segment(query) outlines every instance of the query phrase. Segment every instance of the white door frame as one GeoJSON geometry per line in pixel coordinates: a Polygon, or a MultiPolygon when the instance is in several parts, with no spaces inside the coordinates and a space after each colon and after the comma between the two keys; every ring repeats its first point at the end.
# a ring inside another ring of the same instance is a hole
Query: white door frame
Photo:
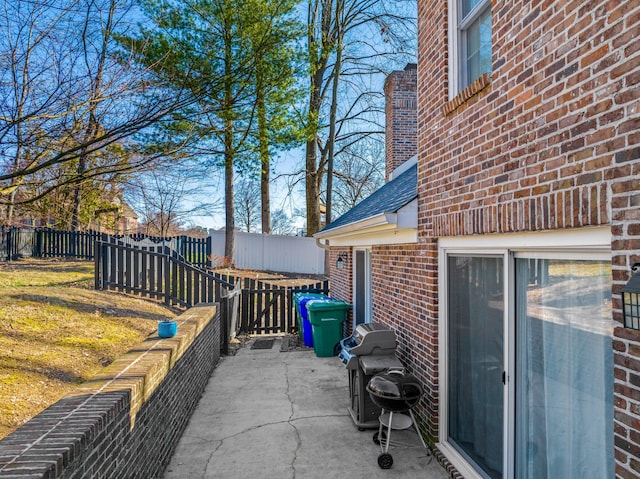
{"type": "Polygon", "coordinates": [[[353,322],[352,327],[354,331],[359,317],[362,312],[364,324],[372,322],[372,285],[371,248],[353,247],[353,265],[352,274],[353,282],[352,286],[353,296],[352,300],[353,308],[353,322]],[[361,278],[363,282],[362,287],[364,288],[362,301],[358,300],[358,282],[361,278]],[[361,265],[363,278],[358,273],[358,268],[360,265],[358,258],[361,254],[365,263],[361,265]]]}
{"type": "Polygon", "coordinates": [[[610,260],[611,231],[609,226],[545,232],[439,238],[438,266],[440,279],[438,287],[439,293],[439,394],[440,398],[439,427],[439,441],[436,446],[466,479],[484,479],[462,454],[457,451],[448,441],[448,375],[447,358],[448,350],[447,257],[452,253],[474,256],[503,256],[505,280],[504,357],[505,386],[504,390],[503,459],[503,477],[513,477],[515,466],[514,462],[515,416],[515,317],[513,303],[515,293],[513,264],[515,257],[531,252],[535,253],[535,257],[601,260],[610,260]]]}

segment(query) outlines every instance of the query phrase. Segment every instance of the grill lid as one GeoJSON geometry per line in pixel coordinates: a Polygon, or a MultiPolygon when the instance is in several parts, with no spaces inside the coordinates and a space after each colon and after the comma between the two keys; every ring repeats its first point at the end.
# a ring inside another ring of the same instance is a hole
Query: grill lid
{"type": "Polygon", "coordinates": [[[371,379],[368,384],[367,389],[370,394],[377,397],[402,401],[412,404],[417,403],[422,394],[422,389],[416,377],[410,374],[407,374],[400,371],[389,371],[389,372],[378,374],[371,379]]]}

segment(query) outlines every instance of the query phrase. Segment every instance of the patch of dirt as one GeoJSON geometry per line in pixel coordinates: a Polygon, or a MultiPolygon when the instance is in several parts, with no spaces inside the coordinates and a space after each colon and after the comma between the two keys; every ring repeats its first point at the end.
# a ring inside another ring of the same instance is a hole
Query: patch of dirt
{"type": "Polygon", "coordinates": [[[287,334],[283,339],[281,348],[281,352],[302,351],[307,351],[314,349],[304,345],[302,338],[297,334],[287,334]]]}
{"type": "Polygon", "coordinates": [[[323,275],[310,275],[291,273],[284,273],[264,271],[245,270],[229,268],[216,268],[211,272],[232,276],[236,278],[246,278],[275,284],[281,286],[295,286],[304,285],[315,282],[321,282],[329,278],[323,275]]]}

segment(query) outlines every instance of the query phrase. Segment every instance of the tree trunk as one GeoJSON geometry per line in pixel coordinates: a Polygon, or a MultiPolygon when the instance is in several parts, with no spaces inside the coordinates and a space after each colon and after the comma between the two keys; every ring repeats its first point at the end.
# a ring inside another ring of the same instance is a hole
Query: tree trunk
{"type": "Polygon", "coordinates": [[[332,81],[332,97],[330,109],[328,146],[327,167],[326,204],[325,220],[328,225],[332,220],[332,202],[333,180],[334,163],[336,130],[336,124],[338,97],[338,89],[342,64],[342,31],[340,30],[342,11],[342,0],[336,0],[336,33],[337,37],[336,56],[332,81]]]}
{"type": "MultiPolygon", "coordinates": [[[[105,63],[107,58],[109,37],[112,29],[116,6],[116,0],[110,0],[109,9],[106,21],[102,35],[102,43],[97,62],[95,74],[91,79],[91,86],[89,94],[89,101],[90,105],[88,123],[84,134],[83,143],[90,144],[98,137],[99,129],[99,121],[97,117],[97,110],[98,100],[102,94],[102,87],[105,63]]],[[[80,211],[82,196],[81,188],[82,184],[78,183],[74,189],[72,218],[71,219],[71,231],[78,231],[80,226],[80,211]]],[[[90,41],[87,37],[87,26],[88,26],[92,15],[91,4],[88,4],[85,21],[85,30],[82,35],[84,51],[85,64],[87,72],[91,72],[91,64],[93,60],[89,50],[90,41]]],[[[85,150],[80,156],[78,161],[77,172],[78,176],[82,177],[87,170],[89,158],[85,150]]]]}
{"type": "Polygon", "coordinates": [[[263,234],[271,234],[270,206],[270,169],[269,146],[267,126],[265,90],[263,74],[263,65],[260,59],[258,59],[256,69],[256,89],[257,111],[259,146],[259,154],[261,162],[261,229],[263,234]]]}
{"type": "Polygon", "coordinates": [[[225,121],[225,201],[225,259],[232,265],[234,264],[235,246],[235,223],[234,200],[234,186],[233,182],[234,172],[233,164],[234,158],[232,140],[232,131],[228,130],[233,127],[233,121],[229,119],[225,121]]]}
{"type": "Polygon", "coordinates": [[[308,140],[306,144],[306,181],[305,185],[307,217],[307,227],[306,236],[312,236],[319,230],[320,222],[319,197],[319,192],[317,186],[317,172],[316,168],[317,160],[316,142],[315,138],[312,140],[308,140]]]}
{"type": "Polygon", "coordinates": [[[319,230],[320,222],[319,199],[319,190],[317,186],[317,135],[320,98],[319,84],[316,83],[315,79],[317,75],[313,75],[308,110],[307,136],[305,158],[305,183],[307,226],[306,236],[311,236],[319,230]]]}
{"type": "Polygon", "coordinates": [[[235,253],[235,222],[234,199],[234,158],[235,154],[234,147],[233,96],[233,86],[232,82],[233,74],[233,59],[231,29],[227,18],[225,18],[225,30],[224,47],[225,65],[224,96],[223,114],[224,116],[224,158],[225,180],[225,258],[232,266],[235,261],[234,257],[235,253]]]}
{"type": "Polygon", "coordinates": [[[307,137],[305,159],[306,177],[307,229],[306,236],[311,236],[320,230],[321,224],[320,210],[319,206],[323,167],[322,162],[318,163],[318,136],[320,113],[323,100],[322,93],[329,55],[335,46],[331,30],[333,22],[333,7],[332,0],[309,0],[308,21],[308,56],[310,71],[310,92],[307,119],[307,137]],[[321,31],[315,33],[319,24],[321,31]]]}
{"type": "MultiPolygon", "coordinates": [[[[81,201],[82,197],[81,192],[81,184],[77,184],[73,191],[73,197],[72,212],[70,224],[70,231],[78,231],[80,226],[80,218],[79,220],[81,201]]],[[[86,170],[86,153],[80,156],[78,161],[77,172],[78,176],[82,176],[86,170]]]]}

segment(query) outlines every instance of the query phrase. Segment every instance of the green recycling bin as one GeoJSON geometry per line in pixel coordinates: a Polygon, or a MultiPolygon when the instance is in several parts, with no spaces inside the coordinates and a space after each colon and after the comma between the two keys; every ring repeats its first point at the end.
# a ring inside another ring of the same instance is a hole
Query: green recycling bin
{"type": "Polygon", "coordinates": [[[317,357],[328,357],[335,356],[335,348],[342,338],[342,325],[345,320],[350,304],[343,301],[336,300],[332,301],[314,301],[306,304],[309,320],[312,326],[313,342],[314,350],[317,357]]]}

